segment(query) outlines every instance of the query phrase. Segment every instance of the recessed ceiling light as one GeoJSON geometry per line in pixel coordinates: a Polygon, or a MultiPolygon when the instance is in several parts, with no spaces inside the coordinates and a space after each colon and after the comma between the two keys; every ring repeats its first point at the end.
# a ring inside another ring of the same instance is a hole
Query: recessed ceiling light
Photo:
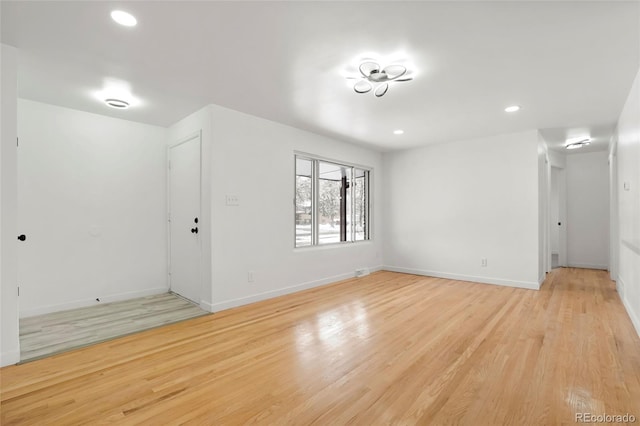
{"type": "Polygon", "coordinates": [[[516,112],[520,110],[522,108],[518,105],[513,105],[505,108],[505,112],[516,112]]]}
{"type": "Polygon", "coordinates": [[[403,130],[399,129],[398,130],[394,130],[393,133],[396,135],[401,135],[405,132],[403,130]]]}
{"type": "Polygon", "coordinates": [[[113,10],[111,14],[112,19],[119,24],[124,26],[131,27],[135,26],[137,23],[137,19],[132,15],[130,13],[119,10],[113,10]]]}
{"type": "Polygon", "coordinates": [[[567,149],[577,149],[590,144],[591,140],[588,138],[576,141],[568,141],[567,145],[564,147],[567,149]]]}
{"type": "Polygon", "coordinates": [[[109,98],[110,99],[105,99],[105,103],[109,106],[113,108],[120,109],[126,109],[130,106],[129,103],[123,100],[119,99],[109,98]]]}

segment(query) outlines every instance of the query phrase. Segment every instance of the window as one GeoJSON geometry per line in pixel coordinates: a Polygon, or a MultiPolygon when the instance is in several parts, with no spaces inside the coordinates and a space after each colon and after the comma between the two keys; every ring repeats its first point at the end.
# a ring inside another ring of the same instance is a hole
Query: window
{"type": "Polygon", "coordinates": [[[312,233],[312,200],[313,196],[312,187],[312,175],[313,161],[304,159],[296,159],[296,191],[295,198],[296,238],[296,247],[308,246],[313,244],[312,233]]]}
{"type": "Polygon", "coordinates": [[[351,242],[369,240],[369,183],[370,171],[362,168],[301,156],[295,156],[295,247],[301,247],[346,242],[351,242]]]}

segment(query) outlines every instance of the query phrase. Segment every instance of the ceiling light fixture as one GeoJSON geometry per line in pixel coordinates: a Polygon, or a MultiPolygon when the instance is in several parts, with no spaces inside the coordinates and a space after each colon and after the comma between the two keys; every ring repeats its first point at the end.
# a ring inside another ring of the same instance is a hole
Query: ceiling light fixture
{"type": "Polygon", "coordinates": [[[114,21],[121,25],[129,27],[133,27],[137,24],[137,20],[134,16],[127,12],[119,10],[115,10],[111,12],[111,16],[114,21]]]}
{"type": "Polygon", "coordinates": [[[357,79],[358,81],[354,84],[353,88],[356,93],[362,94],[367,93],[373,89],[376,97],[382,97],[388,90],[390,82],[398,82],[409,81],[414,78],[408,75],[406,66],[396,64],[390,65],[383,68],[376,62],[368,60],[361,63],[358,69],[361,75],[356,77],[346,77],[350,79],[357,79]]]}
{"type": "Polygon", "coordinates": [[[590,144],[591,140],[588,138],[584,139],[570,142],[568,141],[565,147],[567,149],[576,149],[581,148],[590,144]]]}
{"type": "Polygon", "coordinates": [[[124,100],[112,98],[108,98],[103,101],[109,106],[113,108],[120,109],[125,109],[129,108],[130,104],[124,100]]]}
{"type": "Polygon", "coordinates": [[[505,108],[505,112],[509,112],[510,113],[519,111],[522,108],[518,105],[513,105],[505,108]]]}
{"type": "Polygon", "coordinates": [[[404,131],[400,129],[396,130],[395,131],[394,129],[393,134],[397,135],[401,135],[404,134],[404,131]]]}

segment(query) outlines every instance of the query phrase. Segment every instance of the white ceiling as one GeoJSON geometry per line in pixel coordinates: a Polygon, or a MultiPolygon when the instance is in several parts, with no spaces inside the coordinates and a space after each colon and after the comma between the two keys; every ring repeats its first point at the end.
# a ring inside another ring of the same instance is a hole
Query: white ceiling
{"type": "Polygon", "coordinates": [[[638,2],[382,2],[159,2],[2,2],[2,42],[19,48],[19,97],[167,127],[210,102],[328,136],[388,150],[538,128],[554,147],[561,146],[566,136],[579,132],[592,134],[592,149],[604,149],[639,67],[640,15],[638,2]],[[413,63],[414,81],[393,85],[382,99],[354,93],[343,74],[355,71],[358,59],[372,54],[413,63]],[[140,104],[125,111],[110,109],[95,97],[109,80],[128,85],[140,104]],[[120,27],[109,18],[110,11],[119,8],[135,14],[139,24],[133,28],[120,27]],[[504,112],[505,106],[520,103],[522,110],[512,115],[504,112]],[[405,129],[402,136],[392,135],[393,129],[405,129]]]}

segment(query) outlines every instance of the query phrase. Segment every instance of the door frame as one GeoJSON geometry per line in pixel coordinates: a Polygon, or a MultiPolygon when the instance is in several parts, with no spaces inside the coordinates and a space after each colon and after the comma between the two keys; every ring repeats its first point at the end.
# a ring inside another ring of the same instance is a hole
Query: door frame
{"type": "MultiPolygon", "coordinates": [[[[551,188],[554,183],[554,174],[553,169],[557,169],[555,175],[557,180],[558,190],[558,212],[559,220],[562,224],[559,229],[558,254],[558,267],[567,267],[568,254],[567,249],[567,193],[565,169],[564,165],[555,164],[551,164],[549,175],[549,202],[550,197],[551,188]]],[[[552,227],[557,226],[557,222],[550,219],[554,216],[551,210],[551,202],[548,203],[548,215],[549,219],[548,235],[551,237],[552,233],[552,227]]],[[[551,238],[548,239],[548,263],[547,267],[549,273],[552,268],[552,255],[551,238]]]]}
{"type": "Polygon", "coordinates": [[[618,141],[617,134],[617,126],[610,142],[609,163],[609,200],[610,204],[609,215],[609,230],[610,234],[609,239],[609,267],[610,279],[617,282],[618,280],[619,236],[618,198],[618,176],[617,145],[618,141]]]}
{"type": "MultiPolygon", "coordinates": [[[[166,162],[167,177],[166,182],[167,193],[166,214],[167,238],[167,279],[169,292],[172,292],[171,271],[171,149],[192,141],[198,138],[200,142],[199,149],[199,160],[200,164],[199,177],[198,206],[197,216],[199,220],[198,226],[201,227],[202,223],[202,144],[202,131],[198,130],[181,139],[174,143],[170,143],[167,147],[166,162]]],[[[200,258],[198,275],[199,279],[199,296],[198,305],[202,307],[202,241],[199,233],[196,240],[200,258]]]]}
{"type": "Polygon", "coordinates": [[[566,173],[565,168],[559,168],[558,175],[558,200],[560,220],[562,224],[559,231],[559,267],[568,267],[568,248],[567,233],[568,229],[567,214],[567,195],[566,173]]]}

